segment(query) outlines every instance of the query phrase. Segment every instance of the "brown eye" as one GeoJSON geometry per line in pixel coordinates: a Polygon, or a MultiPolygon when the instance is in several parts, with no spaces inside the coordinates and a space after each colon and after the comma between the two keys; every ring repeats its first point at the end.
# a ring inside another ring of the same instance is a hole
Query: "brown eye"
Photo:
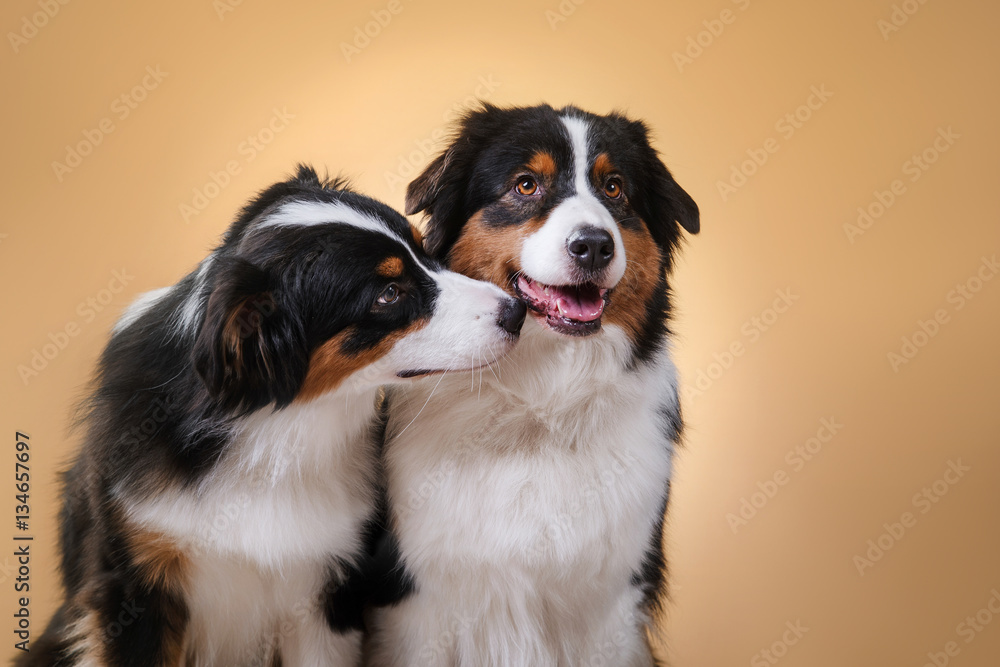
{"type": "Polygon", "coordinates": [[[622,184],[620,179],[616,178],[611,178],[605,183],[604,190],[606,196],[612,199],[617,199],[621,197],[622,193],[622,184]]]}
{"type": "Polygon", "coordinates": [[[530,196],[536,194],[538,191],[538,184],[533,178],[525,176],[520,178],[515,188],[517,193],[523,196],[530,196]]]}
{"type": "Polygon", "coordinates": [[[402,297],[403,291],[395,284],[390,284],[379,296],[376,301],[378,305],[390,305],[398,301],[402,297]]]}

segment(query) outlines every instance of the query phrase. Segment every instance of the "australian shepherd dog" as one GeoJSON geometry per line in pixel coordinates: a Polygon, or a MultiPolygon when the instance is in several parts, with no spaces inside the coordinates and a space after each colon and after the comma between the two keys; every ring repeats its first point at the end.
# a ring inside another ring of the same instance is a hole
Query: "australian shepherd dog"
{"type": "Polygon", "coordinates": [[[642,667],[655,664],[646,634],[664,586],[663,524],[669,493],[672,454],[681,432],[676,370],[671,358],[669,276],[683,232],[699,231],[699,207],[674,179],[651,145],[646,125],[617,114],[601,116],[570,107],[499,108],[488,105],[465,116],[451,145],[408,186],[406,213],[426,213],[425,249],[455,272],[494,284],[526,304],[530,314],[516,348],[495,367],[476,376],[431,378],[389,393],[385,453],[391,528],[409,590],[407,598],[374,614],[372,666],[409,666],[642,667]]]}

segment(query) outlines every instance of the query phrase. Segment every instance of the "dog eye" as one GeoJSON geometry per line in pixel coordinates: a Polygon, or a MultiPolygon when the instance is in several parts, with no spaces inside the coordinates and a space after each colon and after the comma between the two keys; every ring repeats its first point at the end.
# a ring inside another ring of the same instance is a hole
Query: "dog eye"
{"type": "Polygon", "coordinates": [[[390,284],[379,296],[375,302],[379,305],[390,305],[397,302],[403,295],[403,291],[397,284],[390,284]]]}
{"type": "Polygon", "coordinates": [[[618,178],[611,178],[605,183],[604,192],[606,196],[612,199],[619,199],[622,195],[622,181],[618,178]]]}
{"type": "Polygon", "coordinates": [[[519,178],[519,179],[515,187],[517,193],[523,196],[531,196],[537,194],[539,189],[537,183],[534,178],[526,176],[519,178]]]}

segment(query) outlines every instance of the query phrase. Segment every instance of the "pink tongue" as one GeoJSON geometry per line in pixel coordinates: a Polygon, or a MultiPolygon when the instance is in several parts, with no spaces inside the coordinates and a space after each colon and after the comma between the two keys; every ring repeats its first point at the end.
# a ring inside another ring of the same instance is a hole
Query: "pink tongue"
{"type": "Polygon", "coordinates": [[[553,316],[567,318],[583,322],[589,322],[599,319],[602,315],[605,302],[601,290],[592,285],[577,287],[567,286],[563,287],[547,286],[527,280],[523,275],[519,280],[519,288],[526,295],[539,307],[544,308],[547,314],[553,316]]]}
{"type": "Polygon", "coordinates": [[[598,290],[586,289],[582,290],[572,289],[551,289],[555,298],[555,304],[550,304],[550,308],[562,317],[585,322],[593,321],[601,317],[604,305],[604,301],[598,290]]]}

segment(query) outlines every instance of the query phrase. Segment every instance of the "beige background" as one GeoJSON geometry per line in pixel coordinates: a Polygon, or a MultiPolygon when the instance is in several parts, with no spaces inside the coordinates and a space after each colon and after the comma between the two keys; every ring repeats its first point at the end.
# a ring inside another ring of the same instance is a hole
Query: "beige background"
{"type": "Polygon", "coordinates": [[[401,208],[406,177],[426,164],[454,111],[477,96],[501,104],[574,103],[598,113],[620,108],[651,123],[665,160],[702,209],[702,234],[690,239],[673,282],[677,297],[677,357],[685,385],[686,447],[679,460],[669,524],[672,600],[661,634],[674,666],[772,665],[760,651],[773,645],[782,665],[922,665],[954,640],[952,666],[969,667],[1000,663],[1000,617],[974,631],[959,625],[985,607],[1000,580],[999,280],[975,282],[982,259],[1000,252],[997,5],[978,0],[906,0],[894,14],[893,1],[691,0],[670,3],[597,0],[485,3],[400,0],[387,25],[349,60],[342,50],[387,2],[266,3],[259,0],[155,3],[69,2],[48,19],[35,0],[7,0],[1,8],[4,154],[1,248],[3,337],[0,383],[4,445],[0,524],[3,653],[12,656],[14,430],[30,433],[33,454],[31,612],[36,637],[57,601],[53,534],[57,500],[56,475],[79,443],[68,431],[69,415],[117,314],[137,293],[176,281],[206,253],[246,198],[305,160],[351,176],[360,189],[401,208]],[[888,357],[941,308],[947,320],[910,361],[894,369],[888,357]],[[769,141],[773,155],[724,200],[717,184],[769,141]],[[844,230],[898,178],[896,201],[858,237],[844,230]],[[17,370],[69,325],[76,332],[37,375],[23,379],[17,370]],[[109,133],[69,173],[52,167],[105,120],[109,133]],[[969,468],[934,504],[913,496],[943,478],[950,461],[969,468]],[[813,86],[833,95],[798,112],[805,119],[790,137],[782,118],[809,101],[813,86]],[[829,440],[807,463],[785,455],[819,433],[829,440]],[[888,552],[860,574],[857,562],[880,537],[888,552]],[[126,118],[120,98],[145,79],[148,86],[126,118]],[[239,170],[222,189],[205,185],[232,160],[239,170]],[[731,526],[744,498],[761,506],[745,525],[731,526]],[[906,512],[914,518],[898,540],[882,533],[906,512]],[[935,162],[917,173],[904,164],[926,149],[935,162]],[[782,644],[787,622],[809,629],[794,645],[782,644]],[[772,312],[777,290],[790,290],[793,305],[772,312]],[[979,290],[968,302],[951,291],[968,280],[979,290]],[[939,129],[954,135],[941,155],[932,148],[939,129]],[[824,417],[842,425],[832,438],[819,428],[824,417]],[[197,203],[205,209],[185,220],[179,206],[197,203]],[[251,134],[269,142],[258,151],[244,143],[251,134]],[[678,65],[675,52],[698,56],[678,65]]]}

